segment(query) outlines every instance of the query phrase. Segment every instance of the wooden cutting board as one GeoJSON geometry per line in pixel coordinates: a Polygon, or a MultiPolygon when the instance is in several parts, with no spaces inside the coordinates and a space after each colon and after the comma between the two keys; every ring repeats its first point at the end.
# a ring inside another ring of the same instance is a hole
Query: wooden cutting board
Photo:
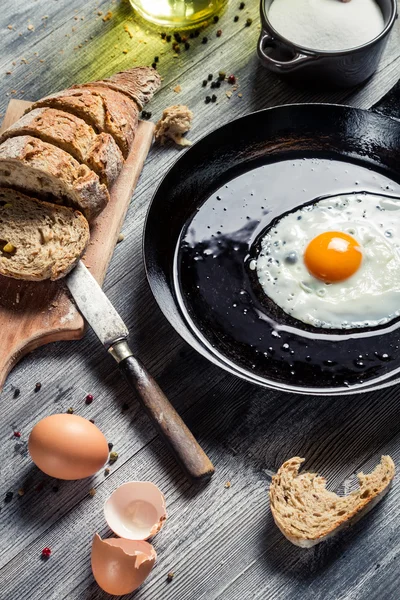
{"type": "MultiPolygon", "coordinates": [[[[21,282],[0,276],[0,329],[1,333],[0,354],[0,392],[9,372],[22,356],[42,345],[53,341],[80,339],[84,333],[84,320],[71,300],[62,281],[52,282],[21,282]]],[[[97,281],[102,284],[122,226],[128,207],[153,139],[154,125],[149,122],[140,122],[133,146],[122,171],[110,194],[111,200],[108,206],[91,226],[91,241],[83,260],[97,281]]],[[[20,100],[11,100],[4,118],[0,132],[19,119],[30,103],[20,100]]]]}

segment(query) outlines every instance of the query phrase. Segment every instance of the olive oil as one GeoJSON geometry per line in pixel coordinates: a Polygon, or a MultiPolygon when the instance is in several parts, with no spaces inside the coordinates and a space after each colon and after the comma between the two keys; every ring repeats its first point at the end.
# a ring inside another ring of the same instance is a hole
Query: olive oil
{"type": "Polygon", "coordinates": [[[139,14],[143,18],[157,25],[179,29],[189,29],[205,21],[223,9],[228,0],[130,0],[131,5],[139,14]]]}

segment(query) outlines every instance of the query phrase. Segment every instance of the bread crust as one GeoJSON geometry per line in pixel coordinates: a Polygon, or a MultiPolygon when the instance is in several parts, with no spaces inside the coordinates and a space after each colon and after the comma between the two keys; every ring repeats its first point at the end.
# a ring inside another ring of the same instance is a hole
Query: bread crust
{"type": "Polygon", "coordinates": [[[120,149],[124,158],[128,155],[133,143],[138,124],[139,109],[136,103],[125,95],[107,87],[94,87],[89,83],[82,86],[77,86],[51,95],[39,100],[26,110],[26,114],[37,108],[47,107],[61,110],[74,115],[83,120],[94,129],[96,133],[107,133],[111,135],[120,149]]]}
{"type": "Polygon", "coordinates": [[[117,73],[105,79],[89,83],[78,87],[103,87],[115,90],[128,96],[137,103],[141,111],[145,105],[151,100],[154,94],[161,85],[161,77],[155,69],[148,67],[136,67],[125,71],[117,73]]]}
{"type": "Polygon", "coordinates": [[[31,193],[44,199],[49,198],[57,204],[69,205],[82,211],[85,216],[89,221],[94,219],[105,207],[109,200],[108,190],[100,181],[98,176],[85,165],[80,164],[68,154],[57,147],[30,136],[21,136],[5,140],[0,146],[0,185],[31,193]]]}
{"type": "Polygon", "coordinates": [[[52,144],[68,153],[79,162],[85,164],[99,175],[100,181],[108,187],[112,186],[122,168],[124,160],[122,154],[113,138],[107,133],[96,134],[93,128],[80,118],[72,114],[53,108],[44,107],[35,109],[29,112],[3,132],[0,138],[0,143],[12,137],[28,135],[38,138],[47,143],[52,144]]]}
{"type": "Polygon", "coordinates": [[[272,479],[269,495],[271,510],[275,523],[286,538],[294,544],[301,547],[308,548],[329,538],[348,526],[352,525],[376,505],[388,491],[395,474],[395,466],[390,456],[382,456],[381,461],[372,473],[366,475],[362,473],[358,474],[360,489],[353,492],[347,496],[340,496],[326,489],[326,480],[314,473],[298,473],[304,458],[294,457],[285,462],[272,479]]]}

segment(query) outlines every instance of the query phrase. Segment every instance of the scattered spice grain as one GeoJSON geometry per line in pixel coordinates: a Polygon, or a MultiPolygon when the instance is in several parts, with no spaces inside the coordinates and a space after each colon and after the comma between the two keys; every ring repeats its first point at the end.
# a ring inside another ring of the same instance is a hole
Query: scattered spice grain
{"type": "Polygon", "coordinates": [[[252,20],[251,18],[247,18],[246,21],[245,26],[247,27],[251,26],[253,21],[252,20]]]}
{"type": "Polygon", "coordinates": [[[229,488],[231,487],[231,482],[229,481],[227,481],[224,486],[224,487],[228,489],[229,488]]]}
{"type": "Polygon", "coordinates": [[[69,407],[66,412],[68,413],[66,414],[72,414],[74,413],[74,409],[71,407],[69,407]]]}
{"type": "Polygon", "coordinates": [[[172,582],[173,578],[174,580],[175,574],[175,573],[171,571],[167,575],[167,580],[168,582],[172,582]]]}
{"type": "Polygon", "coordinates": [[[118,458],[118,453],[115,451],[111,451],[109,457],[109,461],[110,463],[114,463],[118,458]]]}
{"type": "Polygon", "coordinates": [[[95,488],[91,488],[89,491],[89,495],[92,497],[94,497],[96,494],[96,490],[95,488]]]}
{"type": "Polygon", "coordinates": [[[25,494],[25,490],[22,488],[21,487],[18,491],[18,495],[21,497],[25,494]]]}

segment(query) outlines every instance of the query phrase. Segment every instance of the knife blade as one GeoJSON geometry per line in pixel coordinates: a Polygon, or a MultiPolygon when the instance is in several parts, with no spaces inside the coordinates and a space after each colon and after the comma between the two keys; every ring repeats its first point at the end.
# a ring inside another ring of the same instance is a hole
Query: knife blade
{"type": "Polygon", "coordinates": [[[100,286],[81,260],[80,260],[71,273],[67,276],[66,281],[67,286],[75,301],[80,311],[107,350],[118,340],[126,339],[129,334],[128,330],[120,316],[104,293],[100,286]]]}
{"type": "Polygon", "coordinates": [[[136,394],[139,401],[163,439],[188,477],[192,482],[207,481],[215,471],[211,462],[190,431],[151,375],[147,371],[143,364],[134,356],[127,342],[129,332],[122,319],[97,282],[83,263],[80,260],[76,267],[65,279],[68,288],[78,308],[101,342],[118,363],[119,368],[136,394]]]}

